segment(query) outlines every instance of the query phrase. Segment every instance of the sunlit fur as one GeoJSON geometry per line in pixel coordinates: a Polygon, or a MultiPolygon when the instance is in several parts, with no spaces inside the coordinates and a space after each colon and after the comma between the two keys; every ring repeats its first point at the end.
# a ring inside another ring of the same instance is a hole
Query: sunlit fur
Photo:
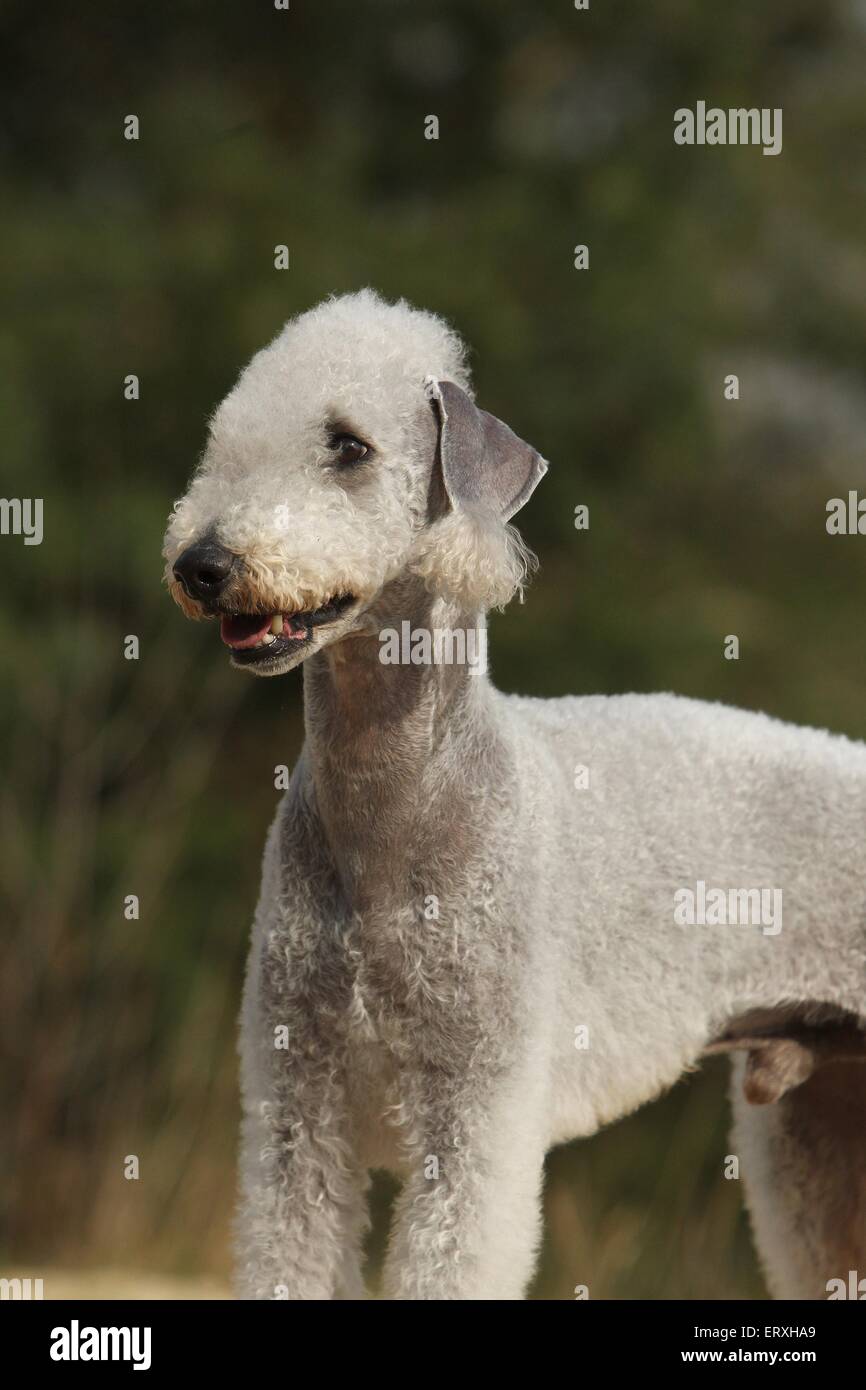
{"type": "MultiPolygon", "coordinates": [[[[405,622],[430,629],[483,624],[485,611],[521,587],[531,562],[516,532],[488,504],[445,506],[437,465],[437,425],[423,384],[430,376],[468,386],[461,344],[442,321],[365,293],[331,301],[292,322],[250,365],[215,416],[201,468],[173,515],[166,540],[167,571],[184,547],[212,532],[242,559],[227,605],[261,612],[309,609],[344,591],[357,595],[358,607],[276,664],[277,674],[304,658],[305,745],[267,840],[242,1015],[243,1140],[236,1248],[237,1291],[246,1298],[359,1298],[369,1169],[388,1168],[402,1180],[384,1272],[385,1296],[403,1299],[512,1299],[524,1296],[538,1250],[544,1153],[554,1144],[590,1134],[672,1086],[740,1016],[776,1016],[782,1004],[808,1000],[866,1017],[866,747],[752,713],[660,693],[539,700],[499,693],[488,676],[453,665],[382,665],[376,631],[405,622]],[[749,926],[681,926],[674,920],[674,894],[699,879],[728,888],[771,887],[784,893],[784,928],[775,936],[749,926]],[[374,445],[376,459],[349,474],[336,473],[326,450],[329,418],[374,445]]],[[[766,1106],[749,1105],[738,1069],[734,1147],[773,1292],[790,1297],[824,1297],[828,1280],[866,1269],[866,1066],[836,1062],[766,1106]]],[[[459,456],[471,483],[489,483],[510,444],[492,458],[459,456]]],[[[598,1276],[575,1248],[569,1275],[593,1297],[598,1276]]],[[[719,1184],[730,1141],[714,1140],[719,1184]]],[[[283,749],[261,759],[260,776],[269,779],[283,749]]]]}
{"type": "MultiPolygon", "coordinates": [[[[430,478],[436,448],[435,419],[423,384],[430,375],[470,389],[463,345],[444,320],[401,303],[389,304],[369,290],[329,301],[289,322],[275,340],[252,360],[212,418],[207,447],[186,494],[175,505],[165,538],[166,579],[172,596],[189,618],[203,615],[172,575],[172,565],[182,551],[213,528],[220,542],[244,561],[225,603],[231,610],[264,613],[315,609],[336,595],[352,593],[360,600],[355,620],[388,582],[406,571],[421,574],[431,590],[474,606],[501,606],[522,586],[531,559],[517,532],[483,513],[443,516],[432,529],[427,526],[430,478]],[[328,422],[344,426],[374,448],[374,458],[352,471],[341,473],[331,465],[327,435],[328,422]]],[[[315,648],[347,633],[351,621],[315,635],[315,648]]]]}

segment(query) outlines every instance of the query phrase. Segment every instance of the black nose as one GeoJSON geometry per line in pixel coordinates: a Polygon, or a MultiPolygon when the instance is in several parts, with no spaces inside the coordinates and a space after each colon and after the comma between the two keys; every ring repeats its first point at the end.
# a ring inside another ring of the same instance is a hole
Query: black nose
{"type": "Polygon", "coordinates": [[[191,546],[181,553],[173,567],[173,574],[191,598],[202,601],[213,600],[219,597],[226,586],[235,563],[236,556],[214,541],[202,541],[191,546]]]}

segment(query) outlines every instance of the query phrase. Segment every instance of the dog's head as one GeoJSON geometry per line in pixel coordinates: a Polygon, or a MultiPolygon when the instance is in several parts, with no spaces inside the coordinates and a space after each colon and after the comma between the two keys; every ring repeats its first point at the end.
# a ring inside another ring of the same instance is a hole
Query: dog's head
{"type": "Polygon", "coordinates": [[[355,631],[386,586],[408,572],[421,576],[428,588],[469,614],[506,602],[521,584],[530,558],[508,520],[528,497],[547,466],[537,453],[471,401],[462,343],[441,319],[364,291],[327,302],[289,322],[273,343],[255,356],[212,418],[207,448],[186,494],[174,507],[165,539],[166,578],[173,596],[188,617],[216,617],[235,665],[262,675],[281,674],[312,652],[355,631]]]}

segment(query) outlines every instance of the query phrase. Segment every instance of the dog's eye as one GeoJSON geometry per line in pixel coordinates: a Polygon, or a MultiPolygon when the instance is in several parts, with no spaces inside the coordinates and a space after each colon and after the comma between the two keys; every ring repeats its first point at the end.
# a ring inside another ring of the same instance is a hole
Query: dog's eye
{"type": "Polygon", "coordinates": [[[330,442],[335,455],[335,460],[340,467],[351,467],[363,461],[370,453],[369,447],[356,437],[348,434],[340,434],[333,437],[330,442]]]}

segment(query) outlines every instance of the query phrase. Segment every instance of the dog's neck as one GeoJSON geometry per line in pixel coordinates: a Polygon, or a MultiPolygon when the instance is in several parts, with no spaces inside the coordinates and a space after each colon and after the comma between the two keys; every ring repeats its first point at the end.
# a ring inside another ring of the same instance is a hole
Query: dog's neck
{"type": "Polygon", "coordinates": [[[466,631],[470,652],[477,653],[478,631],[483,654],[486,631],[483,615],[466,615],[427,594],[420,582],[408,581],[392,587],[370,615],[364,630],[315,655],[305,664],[304,685],[307,766],[313,783],[316,807],[345,891],[354,907],[378,906],[400,893],[426,821],[458,835],[464,818],[461,803],[462,784],[475,789],[479,781],[473,753],[492,691],[481,662],[407,661],[409,632],[466,631]],[[402,651],[394,653],[395,639],[384,636],[391,632],[402,638],[402,651]],[[405,658],[396,662],[382,660],[388,654],[405,658]]]}

